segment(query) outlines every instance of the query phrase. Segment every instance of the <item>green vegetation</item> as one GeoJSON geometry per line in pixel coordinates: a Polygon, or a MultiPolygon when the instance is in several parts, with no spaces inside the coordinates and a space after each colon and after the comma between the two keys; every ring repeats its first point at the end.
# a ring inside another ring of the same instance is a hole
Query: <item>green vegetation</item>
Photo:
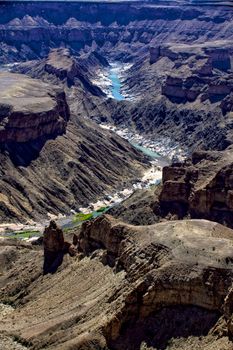
{"type": "Polygon", "coordinates": [[[106,211],[109,207],[102,207],[96,210],[97,213],[102,213],[106,211]]]}
{"type": "Polygon", "coordinates": [[[93,213],[83,214],[85,213],[78,213],[76,214],[75,214],[73,219],[73,223],[78,224],[76,223],[81,223],[85,221],[89,220],[93,218],[93,213]]]}
{"type": "Polygon", "coordinates": [[[89,220],[93,219],[97,217],[106,212],[109,208],[110,207],[100,207],[100,208],[95,211],[94,211],[90,213],[85,214],[81,212],[74,215],[73,220],[73,224],[77,224],[77,225],[89,220]]]}
{"type": "Polygon", "coordinates": [[[27,230],[29,231],[25,231],[13,232],[11,237],[18,238],[30,238],[34,236],[38,236],[40,235],[40,231],[35,231],[27,230]]]}

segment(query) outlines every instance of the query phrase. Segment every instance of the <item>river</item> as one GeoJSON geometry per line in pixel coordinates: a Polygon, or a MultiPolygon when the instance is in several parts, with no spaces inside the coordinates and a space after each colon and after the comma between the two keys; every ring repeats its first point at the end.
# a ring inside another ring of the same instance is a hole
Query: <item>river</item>
{"type": "Polygon", "coordinates": [[[119,77],[119,72],[120,68],[119,65],[115,64],[112,64],[109,73],[109,78],[111,82],[111,93],[113,98],[119,101],[121,101],[125,99],[121,92],[122,83],[119,77]]]}

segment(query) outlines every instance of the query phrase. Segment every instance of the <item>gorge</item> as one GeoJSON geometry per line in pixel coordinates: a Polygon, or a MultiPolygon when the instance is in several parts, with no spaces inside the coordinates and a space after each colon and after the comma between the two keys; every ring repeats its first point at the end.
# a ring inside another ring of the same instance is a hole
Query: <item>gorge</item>
{"type": "Polygon", "coordinates": [[[233,114],[233,15],[231,2],[187,0],[115,1],[0,1],[0,280],[0,348],[6,350],[75,350],[233,350],[233,319],[233,114]]]}

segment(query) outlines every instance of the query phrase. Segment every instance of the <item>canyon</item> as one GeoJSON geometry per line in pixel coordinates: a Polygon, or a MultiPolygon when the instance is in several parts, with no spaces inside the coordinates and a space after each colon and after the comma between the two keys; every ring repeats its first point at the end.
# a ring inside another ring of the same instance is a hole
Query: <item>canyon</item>
{"type": "Polygon", "coordinates": [[[0,2],[0,220],[1,227],[0,252],[0,348],[8,350],[44,349],[129,350],[190,350],[197,348],[204,350],[232,350],[233,328],[233,122],[233,77],[232,62],[233,18],[231,2],[189,0],[127,1],[106,2],[102,1],[22,1],[0,2]],[[51,218],[56,219],[62,228],[53,221],[32,240],[30,231],[43,230],[51,218]]]}

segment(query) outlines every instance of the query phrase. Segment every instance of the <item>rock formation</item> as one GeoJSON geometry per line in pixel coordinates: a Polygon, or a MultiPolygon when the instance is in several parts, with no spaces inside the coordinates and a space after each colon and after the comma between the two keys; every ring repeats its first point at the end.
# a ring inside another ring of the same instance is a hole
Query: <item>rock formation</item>
{"type": "Polygon", "coordinates": [[[65,133],[68,120],[70,115],[64,92],[40,81],[31,79],[23,75],[8,73],[0,73],[0,83],[1,87],[0,92],[0,128],[0,144],[15,143],[23,143],[42,138],[52,138],[58,135],[65,133]]]}
{"type": "MultiPolygon", "coordinates": [[[[81,260],[67,257],[56,274],[42,277],[35,275],[36,271],[31,271],[31,276],[34,280],[32,288],[26,277],[32,268],[30,260],[34,254],[38,263],[39,250],[24,250],[24,258],[27,264],[15,264],[0,277],[2,289],[0,294],[1,300],[10,300],[16,305],[20,303],[20,307],[5,316],[1,316],[0,330],[8,337],[15,336],[31,348],[44,349],[55,348],[70,349],[71,347],[91,349],[139,349],[143,342],[154,348],[164,349],[177,338],[189,350],[198,344],[203,350],[212,344],[212,348],[221,341],[222,349],[230,350],[232,346],[228,339],[227,326],[231,330],[230,320],[232,316],[231,294],[230,290],[233,280],[233,234],[232,230],[213,222],[202,220],[189,220],[168,222],[147,226],[131,226],[105,215],[83,225],[79,236],[80,240],[79,247],[85,257],[81,260]],[[24,286],[24,293],[18,294],[19,285],[24,286]]],[[[19,255],[15,260],[19,263],[19,255]]]]}
{"type": "Polygon", "coordinates": [[[154,5],[144,2],[136,5],[132,2],[119,2],[117,6],[111,3],[87,4],[73,3],[65,4],[65,10],[61,4],[53,3],[47,4],[45,9],[44,4],[36,3],[31,6],[26,3],[15,4],[13,10],[11,4],[6,3],[1,7],[0,36],[4,38],[5,50],[3,48],[1,56],[3,61],[8,51],[14,59],[16,55],[20,61],[28,54],[29,59],[42,56],[48,52],[48,48],[64,45],[76,50],[83,48],[88,45],[96,44],[116,54],[112,48],[121,49],[121,55],[128,56],[128,47],[142,48],[149,44],[169,42],[204,42],[209,39],[214,40],[225,38],[232,39],[232,27],[231,23],[232,15],[227,6],[216,7],[191,5],[186,2],[160,1],[154,5]],[[186,21],[185,29],[182,21],[186,21]],[[123,20],[122,13],[126,14],[123,20]],[[90,22],[90,12],[92,16],[90,22]],[[166,20],[166,26],[163,25],[166,20]]]}
{"type": "MultiPolygon", "coordinates": [[[[44,233],[43,237],[44,255],[44,261],[43,270],[44,274],[51,273],[55,273],[59,267],[62,263],[64,255],[68,253],[73,257],[76,253],[76,247],[70,243],[64,240],[63,232],[60,227],[58,227],[55,221],[51,221],[48,227],[46,227],[44,233]]],[[[74,240],[77,245],[78,242],[74,240]]]]}
{"type": "Polygon", "coordinates": [[[163,173],[163,183],[158,201],[154,207],[157,213],[161,210],[161,215],[165,216],[169,213],[176,215],[180,218],[189,215],[193,218],[204,218],[222,223],[232,227],[233,212],[232,211],[232,161],[233,161],[231,147],[225,151],[221,152],[211,152],[205,151],[195,152],[192,156],[192,161],[185,164],[176,164],[164,168],[163,173]]]}
{"type": "Polygon", "coordinates": [[[102,67],[108,66],[108,62],[94,51],[87,54],[83,54],[82,56],[77,56],[77,53],[72,50],[61,48],[57,49],[54,49],[50,51],[47,57],[41,60],[35,60],[18,64],[13,67],[14,72],[18,72],[29,75],[34,78],[38,78],[47,82],[62,83],[70,88],[73,86],[81,86],[83,90],[95,96],[100,96],[104,97],[105,95],[100,88],[92,84],[90,80],[91,75],[94,74],[99,65],[102,67]]]}

